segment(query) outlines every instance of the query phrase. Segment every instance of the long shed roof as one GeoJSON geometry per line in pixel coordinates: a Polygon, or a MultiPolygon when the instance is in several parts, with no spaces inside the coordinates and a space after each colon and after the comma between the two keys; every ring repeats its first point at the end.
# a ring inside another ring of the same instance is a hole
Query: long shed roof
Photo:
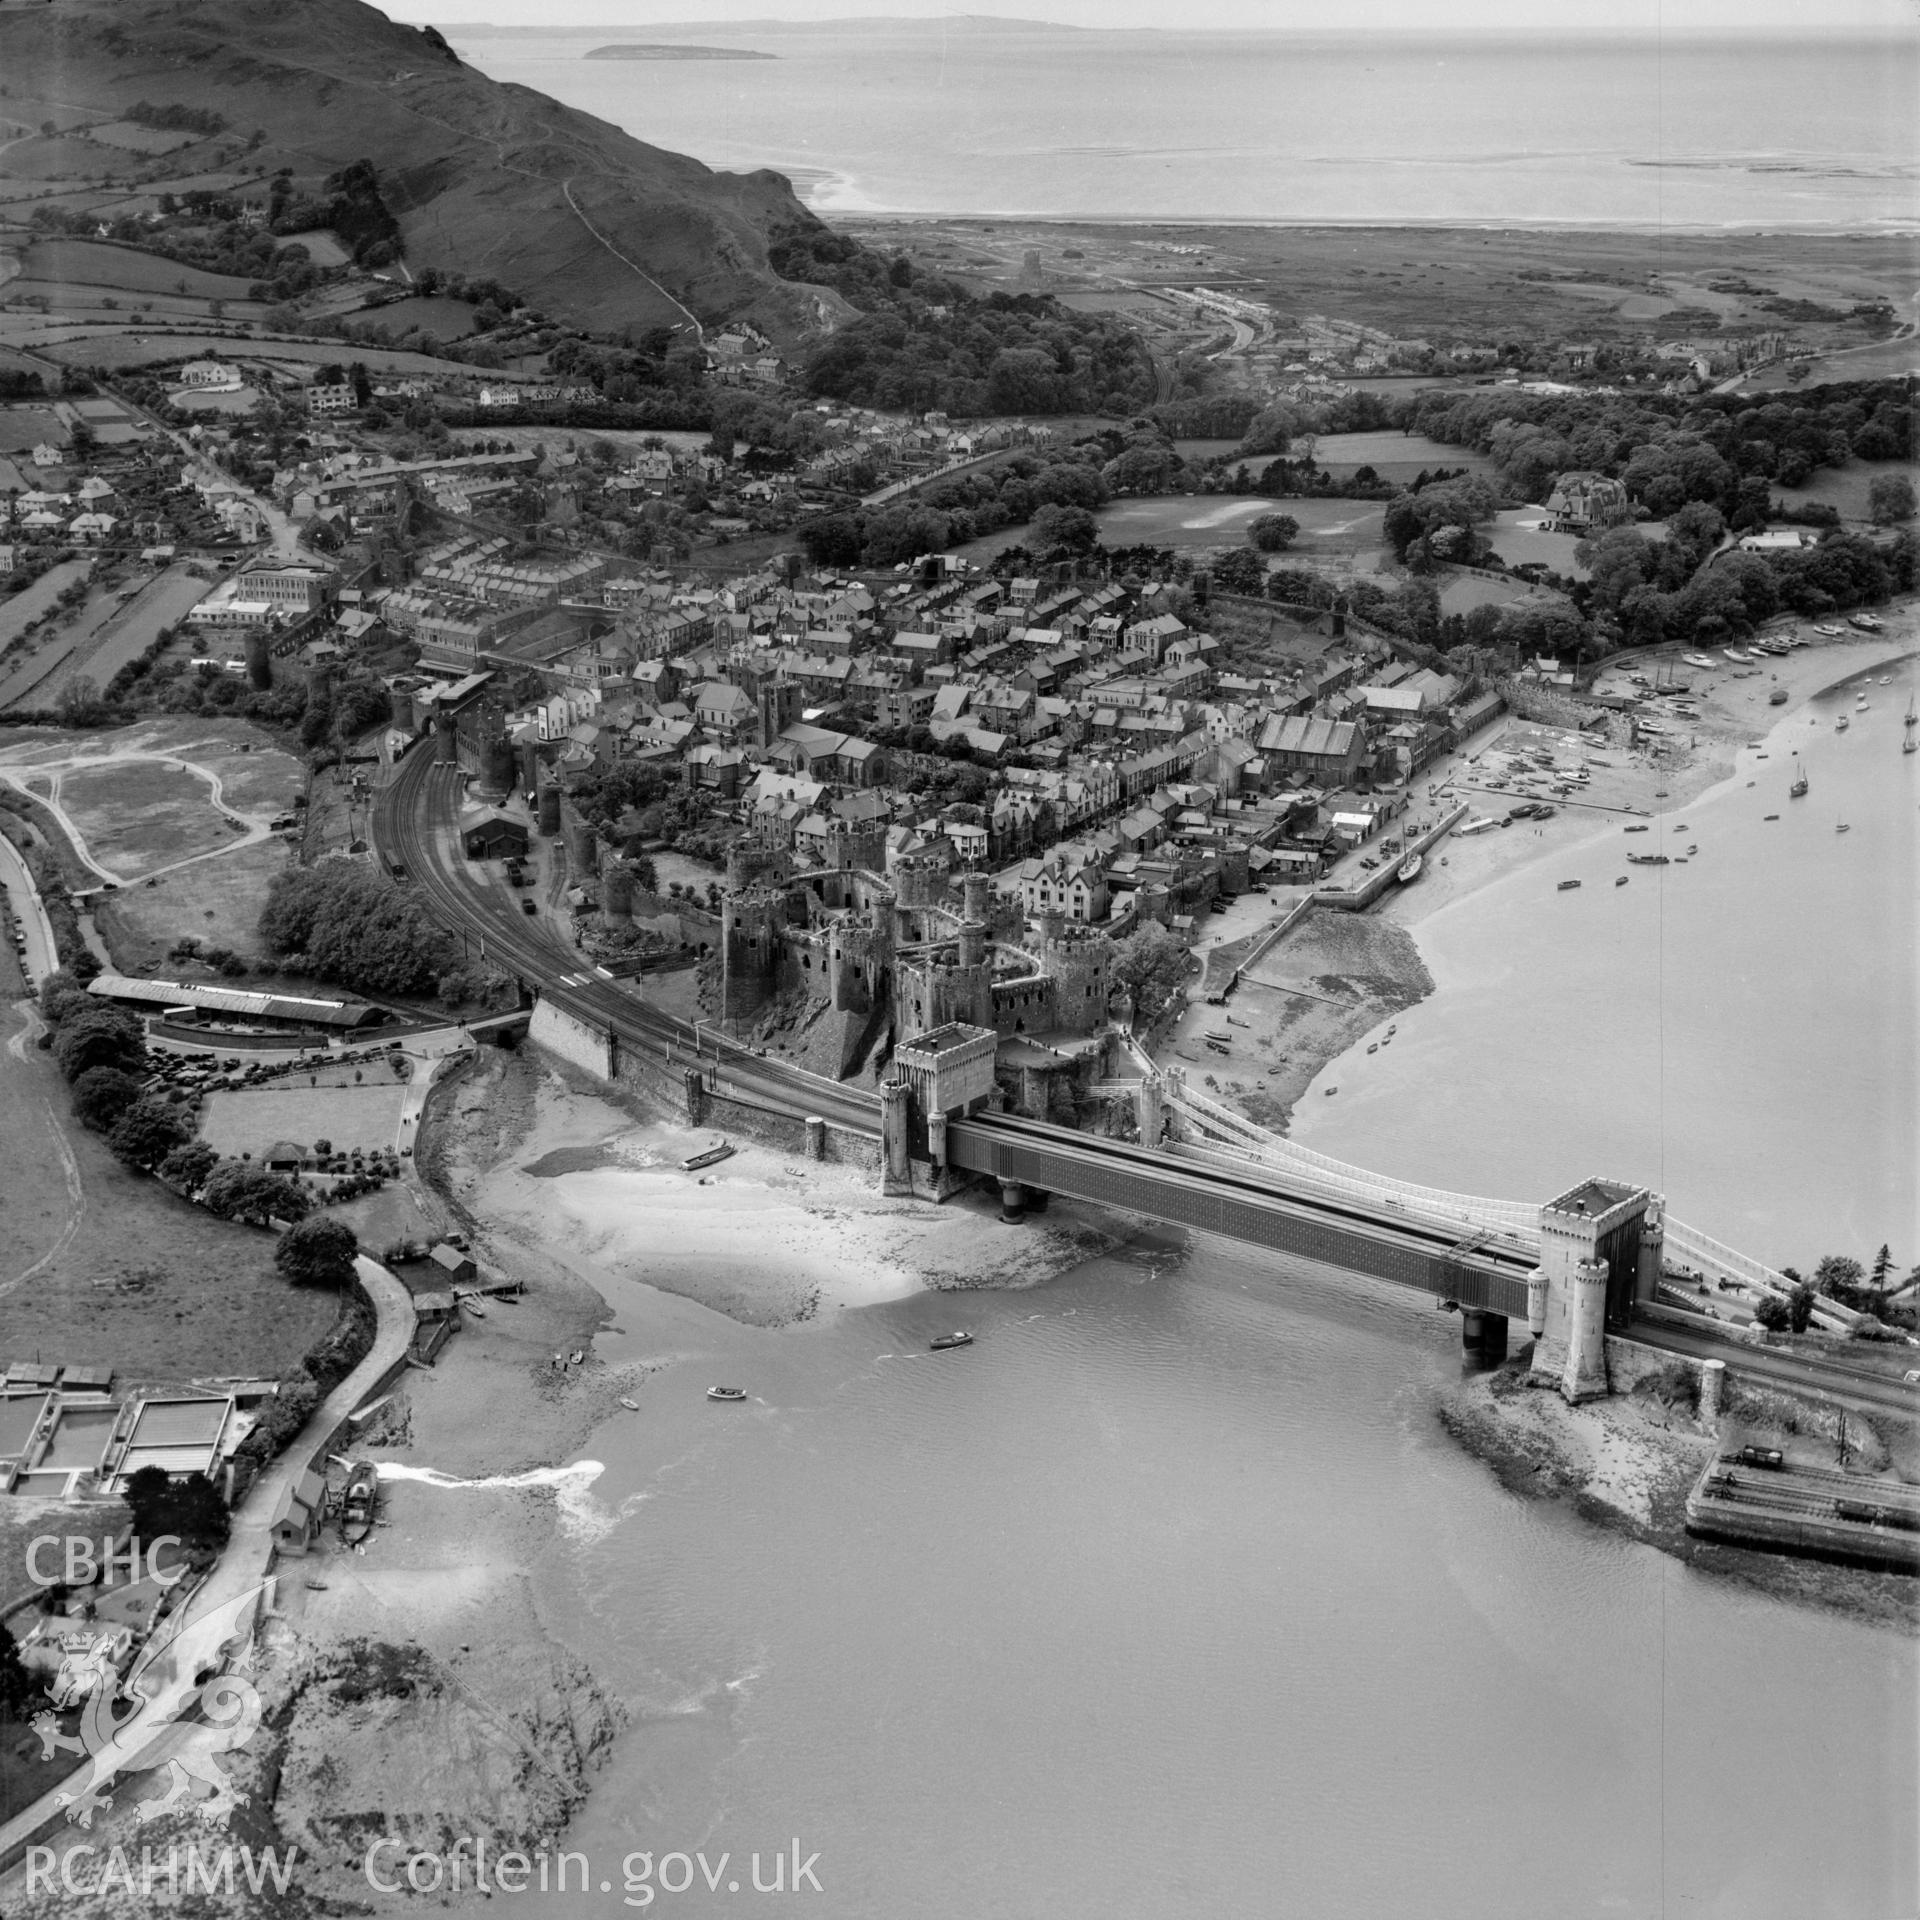
{"type": "Polygon", "coordinates": [[[366,1003],[271,994],[203,984],[184,983],[103,973],[90,982],[89,991],[99,997],[165,1007],[183,1007],[268,1019],[353,1028],[379,1018],[379,1010],[366,1003]]]}

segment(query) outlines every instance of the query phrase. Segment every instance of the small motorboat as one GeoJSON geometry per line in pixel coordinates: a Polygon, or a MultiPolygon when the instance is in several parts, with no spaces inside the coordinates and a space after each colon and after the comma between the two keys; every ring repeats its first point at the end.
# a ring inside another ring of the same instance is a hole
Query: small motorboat
{"type": "Polygon", "coordinates": [[[619,1405],[624,1409],[630,1411],[639,1411],[639,1403],[630,1397],[622,1396],[619,1401],[619,1405]]]}
{"type": "Polygon", "coordinates": [[[1630,825],[1624,828],[1624,832],[1628,834],[1639,834],[1649,832],[1650,828],[1644,824],[1630,825]]]}
{"type": "Polygon", "coordinates": [[[1850,823],[1842,821],[1836,824],[1835,830],[1837,834],[1843,834],[1850,831],[1850,823]]]}
{"type": "Polygon", "coordinates": [[[723,1139],[713,1147],[685,1159],[681,1163],[681,1171],[693,1172],[718,1163],[733,1155],[737,1151],[732,1144],[723,1139]]]}
{"type": "Polygon", "coordinates": [[[1338,1091],[1338,1086],[1330,1086],[1325,1091],[1325,1097],[1333,1097],[1338,1091]]]}
{"type": "Polygon", "coordinates": [[[1582,883],[1577,879],[1559,881],[1556,890],[1565,891],[1579,889],[1582,883]]]}
{"type": "Polygon", "coordinates": [[[1617,876],[1614,884],[1618,887],[1624,886],[1629,883],[1630,876],[1617,876]]]}
{"type": "Polygon", "coordinates": [[[1775,813],[1763,816],[1763,819],[1768,822],[1775,822],[1780,819],[1780,815],[1775,813]]]}
{"type": "Polygon", "coordinates": [[[1789,696],[1786,688],[1776,688],[1770,693],[1769,700],[1770,705],[1778,706],[1787,704],[1789,696]]]}
{"type": "Polygon", "coordinates": [[[746,1389],[736,1386],[714,1385],[707,1390],[707,1397],[711,1400],[730,1403],[743,1402],[747,1399],[746,1389]]]}
{"type": "Polygon", "coordinates": [[[1379,1043],[1370,1043],[1366,1050],[1369,1055],[1373,1054],[1377,1052],[1379,1048],[1379,1043]]]}
{"type": "Polygon", "coordinates": [[[1836,718],[1834,723],[1836,732],[1843,732],[1847,730],[1850,724],[1847,716],[1843,714],[1836,718]]]}
{"type": "Polygon", "coordinates": [[[956,1331],[933,1338],[929,1343],[930,1350],[937,1352],[955,1349],[972,1345],[975,1337],[967,1331],[956,1331]]]}

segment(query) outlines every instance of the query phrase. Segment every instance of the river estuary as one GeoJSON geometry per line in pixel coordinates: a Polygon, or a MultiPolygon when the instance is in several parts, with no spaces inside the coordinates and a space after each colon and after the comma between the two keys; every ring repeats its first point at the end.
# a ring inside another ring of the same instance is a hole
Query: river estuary
{"type": "MultiPolygon", "coordinates": [[[[753,1909],[748,1857],[818,1853],[809,1909],[836,1916],[1436,1916],[1892,1920],[1915,1911],[1920,1655],[1911,1639],[1759,1595],[1508,1493],[1437,1426],[1435,1398],[1458,1371],[1457,1325],[1409,1296],[1201,1238],[1142,1243],[1032,1292],[924,1296],[770,1334],[710,1317],[710,1343],[648,1382],[643,1415],[604,1428],[592,1451],[606,1469],[569,1513],[542,1582],[542,1610],[635,1716],[568,1839],[610,1884],[573,1906],[626,1912],[618,1864],[632,1850],[732,1856],[717,1889],[654,1894],[662,1912],[753,1909]],[[932,1356],[926,1340],[955,1324],[978,1334],[971,1351],[932,1356]],[[744,1381],[749,1405],[710,1405],[709,1379],[744,1381]]],[[[1615,890],[1617,824],[1565,860],[1584,889],[1558,896],[1559,867],[1520,873],[1421,928],[1440,991],[1402,1022],[1402,1042],[1315,1105],[1313,1143],[1443,1184],[1536,1195],[1588,1171],[1663,1183],[1683,1218],[1780,1258],[1888,1238],[1913,1258],[1913,758],[1896,753],[1904,679],[1838,742],[1830,723],[1854,696],[1828,696],[1684,819],[1699,859],[1615,890]],[[1785,745],[1807,745],[1815,793],[1788,816],[1785,745]],[[1548,943],[1562,970],[1550,989],[1523,984],[1548,943]]],[[[612,1363],[659,1356],[616,1331],[599,1344],[612,1363]]],[[[615,1325],[643,1316],[641,1290],[613,1287],[615,1325]]]]}

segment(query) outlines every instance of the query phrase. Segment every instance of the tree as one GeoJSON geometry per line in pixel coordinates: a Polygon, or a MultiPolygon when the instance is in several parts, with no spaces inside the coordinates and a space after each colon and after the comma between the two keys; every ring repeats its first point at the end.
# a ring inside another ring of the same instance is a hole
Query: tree
{"type": "Polygon", "coordinates": [[[1891,526],[1913,519],[1916,513],[1916,492],[1913,482],[1903,474],[1884,474],[1875,477],[1868,488],[1868,516],[1877,526],[1891,526]]]}
{"type": "Polygon", "coordinates": [[[1812,1291],[1847,1306],[1856,1306],[1861,1304],[1864,1269],[1858,1260],[1842,1255],[1827,1255],[1817,1265],[1812,1283],[1812,1291]]]}
{"type": "Polygon", "coordinates": [[[1793,1289],[1787,1302],[1789,1329],[1796,1334],[1805,1332],[1811,1321],[1815,1289],[1803,1283],[1793,1289]]]}
{"type": "Polygon", "coordinates": [[[146,1096],[123,1113],[107,1138],[110,1150],[126,1165],[150,1172],[189,1137],[189,1129],[169,1102],[146,1096]]]}
{"type": "Polygon", "coordinates": [[[22,1722],[26,1717],[26,1711],[40,1693],[40,1686],[21,1659],[16,1641],[8,1628],[0,1622],[0,1717],[22,1722]]]}
{"type": "Polygon", "coordinates": [[[172,1535],[196,1558],[217,1552],[228,1541],[232,1517],[214,1484],[199,1473],[172,1479],[163,1467],[153,1466],[139,1469],[125,1482],[124,1497],[131,1511],[133,1533],[144,1545],[172,1535]]]}
{"type": "Polygon", "coordinates": [[[1091,513],[1079,507],[1048,504],[1040,507],[1034,514],[1030,528],[1035,549],[1044,555],[1063,553],[1086,553],[1098,539],[1098,524],[1091,513]]]}
{"type": "Polygon", "coordinates": [[[1889,1289],[1891,1282],[1892,1259],[1890,1245],[1883,1243],[1875,1257],[1867,1284],[1870,1291],[1878,1296],[1883,1296],[1889,1289]]]}
{"type": "Polygon", "coordinates": [[[1756,1324],[1770,1332],[1785,1332],[1789,1329],[1791,1314],[1788,1303],[1775,1296],[1769,1295],[1760,1300],[1755,1307],[1753,1317],[1756,1324]]]}
{"type": "Polygon", "coordinates": [[[72,972],[62,968],[47,975],[41,982],[39,993],[39,1006],[42,1017],[58,1028],[72,1012],[99,1004],[72,972]]]}
{"type": "Polygon", "coordinates": [[[1222,591],[1244,596],[1259,596],[1264,585],[1266,567],[1259,555],[1248,548],[1237,548],[1223,553],[1211,563],[1210,570],[1214,584],[1222,591]]]}
{"type": "Polygon", "coordinates": [[[311,1210],[311,1196],[295,1182],[251,1163],[229,1160],[220,1164],[208,1178],[201,1203],[219,1217],[258,1220],[277,1217],[298,1221],[311,1210]]]}
{"type": "Polygon", "coordinates": [[[1292,545],[1299,532],[1299,523],[1292,516],[1281,514],[1265,514],[1254,519],[1247,528],[1247,536],[1253,548],[1264,553],[1283,552],[1292,545]]]}
{"type": "Polygon", "coordinates": [[[89,998],[84,1005],[71,1005],[62,1019],[53,1048],[57,1064],[71,1084],[91,1067],[107,1066],[130,1071],[145,1063],[144,1039],[138,1023],[126,1012],[89,998]]]}
{"type": "Polygon", "coordinates": [[[358,1247],[357,1236],[343,1220],[319,1214],[296,1223],[281,1236],[274,1254],[275,1265],[292,1284],[340,1289],[352,1280],[358,1247]]]}
{"type": "Polygon", "coordinates": [[[159,1165],[158,1172],[162,1179],[190,1194],[196,1191],[204,1184],[220,1161],[217,1152],[205,1142],[195,1140],[181,1144],[168,1153],[159,1165]]]}
{"type": "Polygon", "coordinates": [[[73,1082],[72,1097],[75,1116],[91,1131],[107,1134],[140,1097],[140,1081],[118,1068],[102,1065],[87,1069],[73,1082]]]}
{"type": "Polygon", "coordinates": [[[1166,928],[1152,922],[1117,943],[1110,977],[1115,988],[1127,991],[1134,1001],[1136,1024],[1147,1025],[1165,1008],[1191,964],[1186,946],[1166,928]]]}

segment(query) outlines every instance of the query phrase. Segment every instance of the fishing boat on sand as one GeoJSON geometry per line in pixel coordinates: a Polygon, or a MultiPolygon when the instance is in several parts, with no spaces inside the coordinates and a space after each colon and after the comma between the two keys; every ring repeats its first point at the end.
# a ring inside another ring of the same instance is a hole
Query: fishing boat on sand
{"type": "Polygon", "coordinates": [[[1396,876],[1399,883],[1404,884],[1410,883],[1418,877],[1423,867],[1423,855],[1415,851],[1400,865],[1396,876]]]}
{"type": "Polygon", "coordinates": [[[714,1146],[683,1160],[680,1167],[684,1171],[693,1172],[718,1163],[733,1155],[737,1151],[732,1144],[723,1139],[714,1146]]]}
{"type": "Polygon", "coordinates": [[[357,1545],[366,1539],[374,1526],[378,1486],[377,1471],[371,1460],[351,1463],[339,1510],[341,1537],[347,1545],[357,1545]]]}
{"type": "Polygon", "coordinates": [[[946,1351],[973,1345],[974,1336],[970,1333],[962,1330],[935,1337],[929,1344],[930,1350],[935,1352],[946,1351]]]}
{"type": "Polygon", "coordinates": [[[1808,780],[1796,753],[1795,758],[1795,777],[1789,788],[1789,796],[1793,799],[1805,797],[1809,790],[1808,780]]]}
{"type": "Polygon", "coordinates": [[[1912,754],[1920,750],[1920,738],[1916,738],[1916,729],[1920,727],[1920,709],[1916,709],[1915,697],[1910,694],[1909,705],[1904,718],[1905,735],[1902,745],[1902,754],[1912,754]]]}
{"type": "Polygon", "coordinates": [[[707,1397],[711,1400],[732,1403],[745,1401],[747,1397],[745,1389],[737,1386],[715,1385],[707,1389],[707,1397]]]}

